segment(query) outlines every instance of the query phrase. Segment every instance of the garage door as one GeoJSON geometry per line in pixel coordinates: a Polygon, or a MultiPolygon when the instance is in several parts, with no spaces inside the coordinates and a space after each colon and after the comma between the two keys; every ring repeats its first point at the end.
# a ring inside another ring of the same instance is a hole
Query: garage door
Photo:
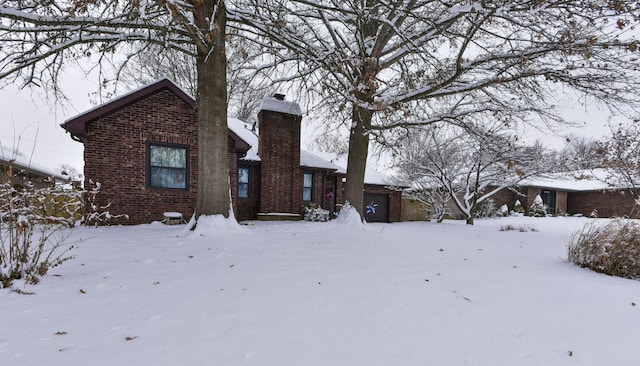
{"type": "Polygon", "coordinates": [[[367,222],[389,222],[389,199],[388,195],[382,194],[371,194],[365,193],[364,196],[363,210],[364,216],[367,222]]]}

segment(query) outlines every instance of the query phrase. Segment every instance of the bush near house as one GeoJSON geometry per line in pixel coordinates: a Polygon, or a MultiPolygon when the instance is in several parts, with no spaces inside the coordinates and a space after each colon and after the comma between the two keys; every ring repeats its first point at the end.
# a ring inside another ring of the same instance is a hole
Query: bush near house
{"type": "Polygon", "coordinates": [[[305,214],[304,215],[304,220],[306,221],[321,222],[325,222],[329,220],[330,212],[324,209],[317,204],[312,203],[304,207],[305,214]]]}
{"type": "Polygon", "coordinates": [[[634,220],[624,219],[615,219],[607,224],[599,225],[595,222],[586,225],[582,230],[573,235],[568,246],[568,259],[579,266],[610,275],[615,276],[634,279],[640,279],[640,223],[634,220]]]}
{"type": "Polygon", "coordinates": [[[474,214],[474,218],[487,218],[496,217],[498,214],[498,210],[495,205],[494,200],[490,198],[481,202],[478,206],[474,214]]]}
{"type": "Polygon", "coordinates": [[[522,205],[520,201],[521,200],[516,200],[515,204],[514,205],[514,210],[513,208],[514,213],[524,215],[525,213],[524,207],[522,205]]]}
{"type": "Polygon", "coordinates": [[[543,202],[542,198],[538,195],[534,200],[534,201],[530,208],[529,215],[529,216],[534,217],[546,217],[547,215],[547,207],[543,202]]]}

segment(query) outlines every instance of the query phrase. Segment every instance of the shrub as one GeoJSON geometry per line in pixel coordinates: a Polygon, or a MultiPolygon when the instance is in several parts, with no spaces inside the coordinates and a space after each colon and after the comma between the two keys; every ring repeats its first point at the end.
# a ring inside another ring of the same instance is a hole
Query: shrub
{"type": "Polygon", "coordinates": [[[503,217],[507,217],[509,214],[509,210],[507,205],[506,204],[502,204],[500,208],[500,215],[503,217]]]}
{"type": "Polygon", "coordinates": [[[604,225],[597,225],[593,222],[588,224],[579,232],[573,234],[568,247],[568,259],[579,266],[610,275],[627,278],[640,279],[640,223],[627,219],[616,219],[604,225]]]}
{"type": "Polygon", "coordinates": [[[534,200],[530,208],[529,216],[534,217],[546,217],[547,215],[547,206],[543,204],[543,202],[542,198],[538,195],[534,200]]]}
{"type": "Polygon", "coordinates": [[[28,183],[17,189],[9,183],[1,183],[0,188],[0,287],[10,287],[15,280],[23,280],[28,284],[35,284],[52,268],[56,267],[73,258],[67,253],[75,247],[67,242],[70,234],[69,227],[73,226],[75,221],[78,199],[64,198],[63,194],[72,195],[74,192],[65,192],[59,187],[48,186],[43,188],[35,188],[32,184],[28,183]],[[65,214],[52,215],[52,207],[59,209],[65,214]]]}
{"type": "Polygon", "coordinates": [[[11,184],[11,178],[8,182],[0,183],[0,288],[11,287],[16,280],[22,280],[27,284],[37,284],[50,269],[56,267],[73,258],[69,253],[74,247],[74,243],[69,242],[71,231],[79,219],[83,219],[85,223],[103,221],[113,217],[102,207],[98,207],[94,204],[95,198],[99,191],[99,184],[94,185],[91,191],[87,192],[81,189],[67,189],[61,186],[49,185],[40,188],[27,181],[19,186],[11,184]]]}
{"type": "Polygon", "coordinates": [[[100,192],[101,184],[100,182],[94,182],[93,180],[89,180],[90,189],[83,191],[84,195],[83,206],[84,211],[83,222],[84,226],[96,226],[109,223],[109,221],[117,219],[128,219],[128,214],[121,214],[113,215],[107,210],[111,204],[110,202],[105,205],[98,205],[97,197],[100,192]]]}
{"type": "Polygon", "coordinates": [[[524,214],[525,212],[525,211],[520,201],[521,200],[516,200],[513,211],[517,214],[524,214]]]}
{"type": "Polygon", "coordinates": [[[304,216],[304,220],[306,221],[321,222],[325,222],[329,220],[329,211],[322,208],[316,203],[311,203],[304,207],[305,212],[304,216]]]}
{"type": "Polygon", "coordinates": [[[475,218],[482,218],[493,217],[497,216],[498,211],[496,207],[495,206],[494,201],[490,198],[481,202],[475,212],[474,215],[475,218]]]}

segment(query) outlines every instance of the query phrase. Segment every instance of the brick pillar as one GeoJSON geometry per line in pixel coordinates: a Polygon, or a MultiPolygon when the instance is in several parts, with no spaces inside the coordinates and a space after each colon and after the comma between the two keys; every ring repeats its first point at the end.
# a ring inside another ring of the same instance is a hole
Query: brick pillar
{"type": "Polygon", "coordinates": [[[284,96],[277,94],[275,98],[264,98],[258,115],[259,129],[259,154],[261,161],[261,196],[260,213],[286,213],[301,214],[302,182],[300,164],[300,127],[302,118],[299,106],[295,103],[284,101],[284,96]]]}

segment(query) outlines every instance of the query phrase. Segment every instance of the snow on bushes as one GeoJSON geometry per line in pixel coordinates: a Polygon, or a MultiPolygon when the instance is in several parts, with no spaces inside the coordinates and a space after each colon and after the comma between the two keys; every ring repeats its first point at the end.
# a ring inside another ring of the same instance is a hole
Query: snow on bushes
{"type": "Polygon", "coordinates": [[[489,198],[479,203],[475,212],[474,213],[474,218],[484,218],[497,217],[498,211],[493,200],[494,199],[489,198]]]}
{"type": "Polygon", "coordinates": [[[615,219],[604,225],[593,222],[588,224],[579,232],[574,233],[568,246],[568,259],[579,266],[610,275],[635,279],[640,279],[640,223],[634,220],[624,219],[615,219]]]}
{"type": "MultiPolygon", "coordinates": [[[[523,215],[524,215],[525,211],[524,208],[521,203],[520,200],[516,200],[514,206],[513,212],[516,214],[523,215]]],[[[514,215],[516,216],[518,215],[514,215]]]]}
{"type": "Polygon", "coordinates": [[[50,186],[39,188],[28,182],[21,186],[15,186],[7,182],[0,184],[0,288],[11,287],[16,280],[22,280],[28,284],[37,284],[42,276],[46,275],[49,269],[56,267],[73,258],[68,252],[75,247],[67,241],[71,232],[67,228],[74,226],[82,211],[81,191],[75,190],[65,190],[60,187],[50,186]]]}
{"type": "Polygon", "coordinates": [[[11,184],[11,173],[9,179],[0,185],[0,288],[12,287],[15,281],[20,280],[27,284],[35,285],[52,268],[56,267],[73,258],[69,253],[74,247],[75,242],[70,242],[71,229],[80,221],[86,224],[100,222],[107,223],[113,218],[126,217],[126,215],[112,216],[105,208],[95,205],[95,199],[101,189],[99,183],[94,184],[90,191],[51,184],[39,187],[28,181],[21,185],[11,184]]]}
{"type": "Polygon", "coordinates": [[[330,212],[322,208],[316,203],[312,203],[304,207],[304,221],[321,222],[325,222],[329,220],[329,216],[330,212]]]}
{"type": "Polygon", "coordinates": [[[546,217],[547,215],[547,207],[543,202],[542,198],[538,194],[530,207],[529,216],[534,217],[546,217]]]}

